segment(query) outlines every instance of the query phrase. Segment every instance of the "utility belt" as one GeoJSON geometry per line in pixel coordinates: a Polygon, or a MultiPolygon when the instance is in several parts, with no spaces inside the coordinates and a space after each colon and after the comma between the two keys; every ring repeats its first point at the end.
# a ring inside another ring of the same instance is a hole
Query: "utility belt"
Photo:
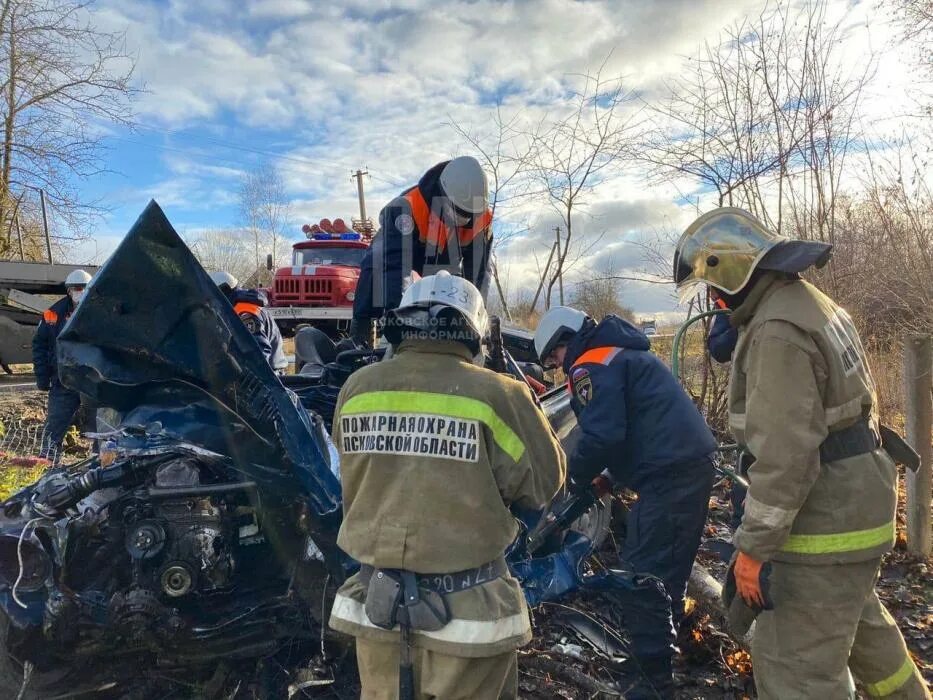
{"type": "MultiPolygon", "coordinates": [[[[880,425],[877,433],[873,428],[870,420],[866,418],[846,428],[831,432],[820,446],[820,463],[840,461],[872,452],[880,447],[884,449],[896,464],[903,465],[916,472],[920,465],[919,455],[898,433],[884,425],[880,425]]],[[[754,463],[754,457],[745,450],[740,456],[740,473],[745,476],[749,466],[754,463]]]]}
{"type": "Polygon", "coordinates": [[[830,433],[820,447],[820,455],[821,463],[838,461],[851,458],[863,454],[870,453],[879,448],[883,448],[895,463],[903,465],[916,472],[920,465],[920,457],[900,435],[886,426],[879,424],[879,431],[875,431],[869,419],[864,419],[848,427],[830,433]]]}
{"type": "Polygon", "coordinates": [[[830,433],[820,446],[820,463],[840,461],[873,451],[881,446],[881,439],[866,418],[848,427],[830,433]]]}
{"type": "Polygon", "coordinates": [[[393,629],[398,623],[413,630],[436,631],[445,626],[451,618],[446,598],[448,594],[476,587],[507,575],[509,568],[502,557],[479,567],[451,573],[421,574],[399,569],[379,569],[363,564],[359,573],[359,580],[367,589],[365,608],[367,616],[374,625],[386,629],[393,629]]]}

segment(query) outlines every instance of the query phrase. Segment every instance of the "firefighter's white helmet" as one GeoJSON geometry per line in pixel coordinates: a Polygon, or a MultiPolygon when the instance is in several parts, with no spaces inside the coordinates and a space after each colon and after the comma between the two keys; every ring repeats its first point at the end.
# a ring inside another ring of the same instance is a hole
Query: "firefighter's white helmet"
{"type": "Polygon", "coordinates": [[[567,306],[556,306],[549,309],[540,320],[534,336],[535,349],[541,364],[545,363],[548,357],[566,336],[579,332],[588,316],[582,311],[567,306]]]}
{"type": "Polygon", "coordinates": [[[65,287],[85,287],[91,282],[92,277],[88,272],[79,269],[73,271],[67,275],[65,282],[65,287]]]}
{"type": "Polygon", "coordinates": [[[488,188],[487,177],[480,164],[475,158],[468,156],[460,156],[449,161],[440,174],[440,183],[444,193],[457,210],[466,214],[474,215],[483,213],[488,205],[488,188]]]}
{"type": "Polygon", "coordinates": [[[219,287],[226,285],[230,289],[236,289],[238,285],[238,279],[231,274],[225,271],[215,271],[210,273],[211,280],[219,287]]]}
{"type": "Polygon", "coordinates": [[[487,332],[488,318],[481,292],[466,279],[451,274],[444,269],[435,274],[424,277],[412,283],[405,291],[398,308],[387,314],[386,337],[393,343],[397,343],[403,328],[426,332],[428,338],[450,339],[450,327],[444,327],[439,323],[449,308],[456,311],[466,324],[473,337],[468,344],[478,343],[487,332]],[[436,335],[431,331],[439,331],[436,335]]]}

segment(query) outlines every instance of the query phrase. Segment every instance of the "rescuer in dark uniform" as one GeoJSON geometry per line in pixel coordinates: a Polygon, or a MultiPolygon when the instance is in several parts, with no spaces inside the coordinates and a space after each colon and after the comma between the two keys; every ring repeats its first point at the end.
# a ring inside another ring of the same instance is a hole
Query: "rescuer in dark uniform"
{"type": "Polygon", "coordinates": [[[225,295],[244,324],[257,341],[263,353],[270,365],[277,374],[284,374],[288,366],[288,361],[284,352],[282,335],[275,322],[265,307],[266,300],[263,294],[257,290],[239,288],[237,279],[229,273],[221,271],[211,273],[211,279],[225,295]]]}
{"type": "Polygon", "coordinates": [[[561,366],[569,379],[572,405],[582,434],[567,461],[572,491],[587,489],[592,480],[607,468],[617,486],[630,488],[639,495],[627,521],[627,533],[621,552],[622,560],[639,576],[640,584],[626,613],[640,633],[632,639],[634,658],[629,674],[635,686],[625,692],[626,699],[673,698],[671,660],[674,652],[675,628],[684,618],[686,586],[705,526],[714,470],[712,456],[718,445],[699,411],[669,370],[651,350],[647,336],[627,321],[611,314],[598,323],[579,310],[554,306],[543,316],[535,333],[535,348],[544,367],[561,366]]]}
{"type": "Polygon", "coordinates": [[[492,214],[488,207],[488,189],[486,176],[477,160],[467,155],[437,164],[429,169],[418,182],[384,207],[380,214],[380,231],[363,258],[355,296],[350,334],[356,342],[368,345],[372,342],[374,321],[399,305],[407,279],[411,281],[412,273],[425,276],[444,270],[467,279],[485,295],[488,285],[490,252],[492,240],[492,214]]]}
{"type": "Polygon", "coordinates": [[[32,341],[33,362],[37,388],[48,392],[48,406],[47,417],[42,436],[39,456],[55,461],[59,459],[63,440],[81,405],[81,394],[63,386],[58,379],[56,349],[58,336],[80,301],[87,285],[93,277],[84,270],[75,270],[68,275],[65,282],[66,296],[58,300],[45,311],[32,341]]]}

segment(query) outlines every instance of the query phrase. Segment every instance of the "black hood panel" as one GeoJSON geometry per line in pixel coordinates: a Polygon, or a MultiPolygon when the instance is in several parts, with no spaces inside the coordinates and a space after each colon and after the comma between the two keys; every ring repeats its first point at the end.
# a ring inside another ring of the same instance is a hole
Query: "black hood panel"
{"type": "MultiPolygon", "coordinates": [[[[220,449],[274,492],[295,497],[295,476],[299,479],[317,516],[338,514],[341,488],[327,465],[322,446],[312,436],[307,416],[300,410],[267,363],[259,346],[171,225],[158,205],[152,200],[88,288],[84,298],[58,339],[58,358],[61,380],[65,385],[90,396],[100,404],[126,413],[145,405],[171,410],[205,404],[216,413],[210,449],[220,449]]],[[[187,440],[185,420],[170,427],[187,440]]]]}

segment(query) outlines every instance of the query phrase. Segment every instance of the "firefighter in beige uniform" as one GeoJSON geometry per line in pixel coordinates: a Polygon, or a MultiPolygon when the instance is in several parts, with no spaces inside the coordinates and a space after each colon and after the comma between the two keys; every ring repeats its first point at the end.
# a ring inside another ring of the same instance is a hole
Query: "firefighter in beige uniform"
{"type": "Polygon", "coordinates": [[[875,389],[859,336],[848,314],[796,273],[826,263],[832,250],[828,244],[790,240],[773,234],[746,211],[723,207],[701,216],[684,232],[675,251],[674,278],[684,296],[704,282],[732,309],[731,322],[739,331],[729,388],[729,423],[736,440],[754,455],[744,516],[733,540],[738,553],[733,566],[739,595],[752,606],[763,601],[761,570],[770,561],[772,609],[760,613],[751,646],[759,698],[830,700],[848,697],[848,668],[872,697],[930,698],[899,631],[874,591],[882,555],[891,548],[895,537],[896,467],[879,443],[875,389]]]}
{"type": "Polygon", "coordinates": [[[387,317],[386,337],[398,348],[394,358],[355,372],[340,392],[334,422],[334,437],[340,451],[345,515],[337,543],[364,565],[339,591],[329,620],[332,628],[355,636],[364,699],[397,697],[401,646],[399,629],[384,629],[394,624],[392,588],[379,587],[389,574],[403,578],[410,572],[416,574],[418,594],[441,619],[411,633],[415,698],[516,698],[517,689],[516,648],[532,639],[529,618],[521,587],[509,573],[502,556],[518,531],[509,507],[544,508],[563,482],[566,459],[542,412],[535,406],[527,385],[474,365],[487,319],[480,292],[467,281],[443,272],[416,282],[406,292],[400,308],[387,317]]]}

